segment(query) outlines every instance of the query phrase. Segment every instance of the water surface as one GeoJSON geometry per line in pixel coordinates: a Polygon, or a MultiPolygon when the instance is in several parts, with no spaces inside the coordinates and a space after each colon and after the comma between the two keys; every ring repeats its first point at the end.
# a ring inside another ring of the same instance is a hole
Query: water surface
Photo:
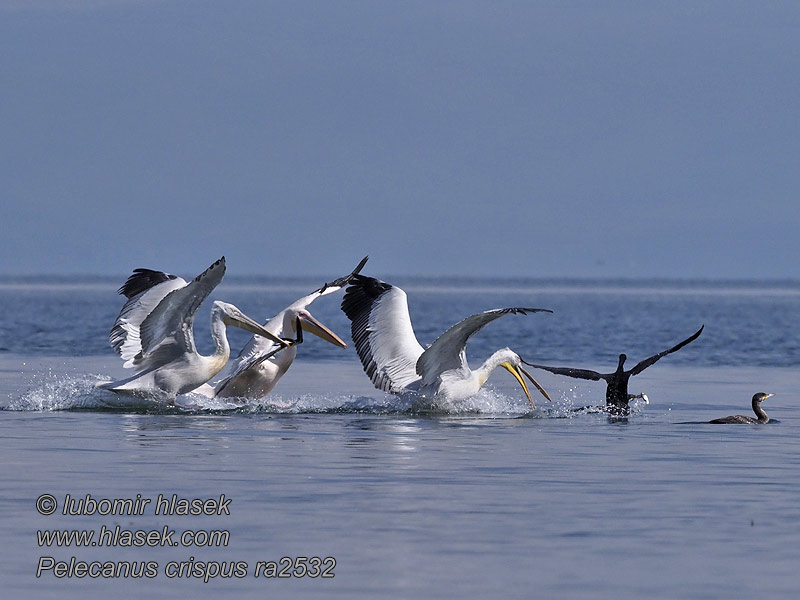
{"type": "MultiPolygon", "coordinates": [[[[636,361],[671,345],[706,324],[700,339],[631,380],[631,392],[645,391],[651,399],[625,420],[610,420],[601,413],[573,413],[572,408],[603,402],[602,384],[537,373],[556,401],[532,411],[510,375],[499,371],[472,404],[457,414],[419,414],[371,387],[354,355],[310,338],[272,397],[234,410],[166,410],[144,403],[114,405],[92,388],[96,380],[125,373],[105,338],[120,305],[113,286],[101,281],[52,288],[37,281],[0,284],[0,404],[10,410],[0,412],[0,450],[4,458],[1,578],[12,596],[38,598],[136,596],[217,598],[226,593],[244,597],[353,598],[522,597],[618,598],[795,598],[800,530],[800,420],[795,393],[799,352],[798,289],[793,285],[618,284],[603,286],[557,282],[434,282],[415,280],[405,283],[420,341],[429,343],[452,322],[484,308],[511,305],[552,307],[556,314],[501,318],[476,336],[468,348],[473,364],[504,345],[538,361],[611,370],[621,350],[636,361]],[[187,561],[246,561],[248,577],[203,581],[191,578],[109,579],[34,577],[40,556],[91,561],[187,561]],[[102,525],[136,529],[223,529],[231,532],[227,548],[39,548],[36,529],[99,529],[102,525]],[[232,497],[230,516],[41,516],[34,503],[42,495],[105,498],[179,496],[190,498],[232,497]],[[257,561],[278,561],[282,556],[336,557],[335,578],[255,579],[251,574],[257,561]],[[775,392],[764,406],[776,421],[766,426],[718,426],[701,422],[732,413],[749,414],[749,398],[757,391],[775,392]]],[[[321,282],[226,283],[217,292],[258,318],[270,315],[321,282]]],[[[346,339],[348,328],[334,295],[312,306],[314,314],[346,339]]],[[[201,310],[196,335],[207,342],[207,313],[201,310]]]]}

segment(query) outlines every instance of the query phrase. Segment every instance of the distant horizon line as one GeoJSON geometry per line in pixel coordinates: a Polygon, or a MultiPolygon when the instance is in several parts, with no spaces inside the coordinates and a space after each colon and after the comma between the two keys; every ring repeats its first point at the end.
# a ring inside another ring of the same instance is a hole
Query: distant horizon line
{"type": "MultiPolygon", "coordinates": [[[[641,284],[645,283],[660,284],[704,284],[727,285],[763,283],[773,285],[787,285],[800,286],[800,278],[792,277],[753,277],[651,276],[545,276],[483,275],[450,274],[446,275],[390,274],[376,277],[385,281],[416,279],[421,281],[458,282],[485,281],[510,282],[594,284],[641,284]]],[[[85,273],[79,274],[58,274],[50,273],[28,274],[0,274],[0,283],[28,283],[39,282],[68,283],[88,283],[100,281],[123,281],[130,275],[98,274],[85,273]]],[[[322,283],[328,279],[334,279],[331,275],[303,275],[227,274],[226,281],[240,284],[252,281],[258,282],[279,281],[318,281],[322,283]]]]}

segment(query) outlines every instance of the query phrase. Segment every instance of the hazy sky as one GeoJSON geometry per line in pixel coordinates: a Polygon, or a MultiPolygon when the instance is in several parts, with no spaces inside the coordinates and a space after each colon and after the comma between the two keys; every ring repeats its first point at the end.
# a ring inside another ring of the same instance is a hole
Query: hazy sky
{"type": "Polygon", "coordinates": [[[0,0],[0,273],[125,274],[142,265],[191,277],[224,253],[231,273],[340,275],[368,253],[370,274],[486,275],[592,277],[800,278],[800,2],[534,2],[340,1],[0,0]]]}

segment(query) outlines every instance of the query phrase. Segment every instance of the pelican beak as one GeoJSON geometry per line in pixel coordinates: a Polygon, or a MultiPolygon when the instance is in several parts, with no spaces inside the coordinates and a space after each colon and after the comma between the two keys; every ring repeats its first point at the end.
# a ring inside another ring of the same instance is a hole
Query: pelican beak
{"type": "Polygon", "coordinates": [[[231,324],[241,329],[268,339],[285,348],[290,346],[290,344],[277,336],[249,317],[240,312],[238,315],[231,317],[231,324]]]}
{"type": "Polygon", "coordinates": [[[534,378],[530,373],[520,366],[519,369],[534,385],[539,391],[547,400],[548,402],[552,402],[551,398],[547,392],[534,378]]]}
{"type": "Polygon", "coordinates": [[[500,365],[510,372],[515,378],[521,386],[533,409],[535,409],[535,404],[530,394],[527,386],[522,376],[522,374],[528,377],[540,392],[546,397],[548,401],[552,401],[547,393],[530,374],[520,367],[517,367],[507,361],[500,365]]]}
{"type": "Polygon", "coordinates": [[[308,313],[304,313],[298,317],[302,328],[306,332],[313,334],[332,344],[346,349],[347,344],[333,332],[308,313]]]}

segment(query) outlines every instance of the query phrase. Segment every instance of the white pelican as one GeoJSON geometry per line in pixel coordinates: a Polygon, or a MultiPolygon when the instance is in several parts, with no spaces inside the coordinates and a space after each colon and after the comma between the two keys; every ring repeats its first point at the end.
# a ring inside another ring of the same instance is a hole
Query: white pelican
{"type": "Polygon", "coordinates": [[[105,389],[124,394],[154,398],[158,400],[172,402],[176,396],[193,390],[213,377],[225,366],[231,353],[225,331],[226,326],[234,326],[269,338],[282,347],[288,347],[290,342],[279,339],[231,304],[215,300],[211,313],[211,332],[216,348],[212,356],[202,356],[196,350],[192,330],[195,313],[202,302],[221,281],[226,270],[224,256],[188,284],[184,279],[162,272],[137,268],[118,292],[128,297],[110,333],[109,341],[125,362],[125,368],[137,368],[137,373],[130,378],[98,385],[105,389]]]}
{"type": "Polygon", "coordinates": [[[342,348],[347,348],[346,343],[311,315],[307,307],[318,298],[337,291],[346,285],[362,268],[369,258],[365,256],[352,273],[324,285],[310,294],[299,299],[270,319],[264,324],[264,328],[280,338],[288,338],[296,340],[291,347],[281,351],[282,347],[269,340],[255,335],[226,370],[226,374],[212,389],[210,385],[205,385],[196,391],[210,396],[227,397],[261,398],[269,393],[293,363],[297,353],[297,344],[302,343],[302,332],[306,331],[342,348]]]}
{"type": "Polygon", "coordinates": [[[507,314],[525,314],[531,312],[553,312],[547,309],[529,308],[505,308],[490,310],[470,316],[456,324],[439,336],[427,350],[420,345],[415,336],[409,316],[406,293],[400,288],[373,278],[357,275],[346,290],[341,307],[351,321],[352,338],[364,369],[377,389],[396,394],[412,392],[435,401],[455,402],[469,398],[478,392],[494,369],[500,366],[509,371],[521,385],[532,407],[536,408],[523,377],[523,373],[549,401],[549,395],[521,365],[520,357],[508,348],[496,351],[479,368],[472,370],[468,365],[465,349],[468,339],[488,323],[507,314]]]}

